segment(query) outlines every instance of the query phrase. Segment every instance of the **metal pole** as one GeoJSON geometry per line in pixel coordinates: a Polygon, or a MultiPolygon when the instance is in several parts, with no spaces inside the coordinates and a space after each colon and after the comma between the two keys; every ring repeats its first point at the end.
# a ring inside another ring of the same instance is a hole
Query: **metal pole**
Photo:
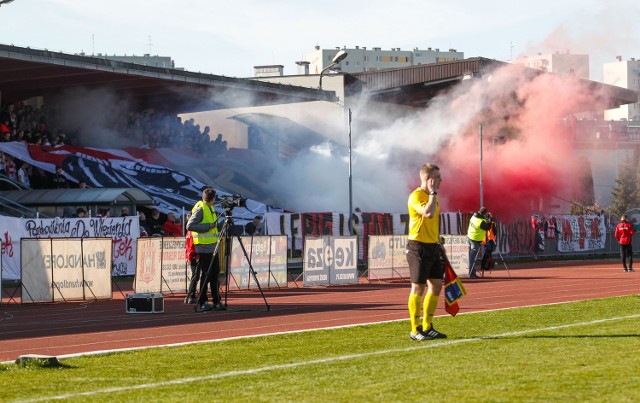
{"type": "Polygon", "coordinates": [[[483,197],[483,173],[482,168],[483,168],[482,164],[483,158],[483,141],[482,124],[480,124],[479,127],[479,163],[479,174],[480,196],[480,207],[484,206],[483,197]]]}
{"type": "Polygon", "coordinates": [[[348,110],[348,142],[349,164],[349,173],[348,177],[349,195],[349,211],[348,215],[350,236],[353,234],[353,222],[352,218],[353,210],[352,187],[352,132],[351,130],[352,114],[350,107],[348,110]]]}

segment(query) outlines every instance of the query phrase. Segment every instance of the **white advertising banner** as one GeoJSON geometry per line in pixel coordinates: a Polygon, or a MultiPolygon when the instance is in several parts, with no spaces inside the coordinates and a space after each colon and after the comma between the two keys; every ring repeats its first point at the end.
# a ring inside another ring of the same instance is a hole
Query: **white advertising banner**
{"type": "Polygon", "coordinates": [[[32,239],[21,239],[21,251],[24,264],[22,272],[22,302],[44,302],[111,298],[111,262],[112,242],[111,238],[93,239],[74,238],[70,239],[32,239]]]}
{"type": "Polygon", "coordinates": [[[371,280],[396,279],[409,279],[408,264],[405,255],[407,236],[401,235],[388,235],[386,236],[369,236],[368,269],[368,278],[371,280]]]}
{"type": "Polygon", "coordinates": [[[186,293],[187,289],[187,271],[186,248],[186,238],[182,237],[164,237],[162,243],[162,271],[163,283],[171,293],[186,293]]]}
{"type": "Polygon", "coordinates": [[[559,230],[557,247],[559,252],[568,252],[583,251],[603,249],[606,247],[606,229],[603,216],[592,215],[584,216],[565,215],[556,217],[558,232],[559,230]]]}
{"type": "Polygon", "coordinates": [[[357,236],[351,236],[349,237],[330,237],[330,244],[331,248],[327,250],[327,254],[324,261],[329,265],[330,271],[330,278],[331,284],[354,284],[358,283],[357,263],[358,250],[357,245],[357,236]]]}
{"type": "Polygon", "coordinates": [[[153,237],[151,238],[141,238],[137,240],[137,247],[138,251],[137,258],[137,266],[134,285],[134,289],[136,293],[160,293],[162,290],[162,237],[153,237]]]}
{"type": "Polygon", "coordinates": [[[0,216],[0,229],[3,241],[2,254],[4,273],[5,279],[19,280],[21,271],[20,262],[20,240],[24,238],[102,238],[107,237],[112,239],[113,255],[111,269],[113,276],[131,275],[135,273],[136,263],[136,245],[135,241],[139,235],[139,221],[137,216],[106,218],[19,218],[0,216]]]}
{"type": "Polygon", "coordinates": [[[108,251],[112,251],[113,241],[109,238],[86,238],[82,240],[82,253],[84,260],[85,297],[89,298],[93,296],[98,299],[112,298],[112,278],[110,269],[112,266],[112,254],[108,251]]]}
{"type": "Polygon", "coordinates": [[[326,285],[330,284],[329,279],[329,266],[326,262],[326,251],[329,247],[329,237],[305,237],[303,268],[303,283],[305,286],[320,285],[326,285]]]}
{"type": "Polygon", "coordinates": [[[445,250],[452,267],[458,276],[464,275],[465,277],[468,273],[469,251],[468,239],[466,235],[442,235],[445,239],[445,250]]]}
{"type": "Polygon", "coordinates": [[[80,240],[60,239],[51,239],[51,256],[43,256],[43,260],[49,264],[53,270],[53,281],[54,287],[53,291],[54,301],[76,300],[80,300],[84,299],[83,275],[83,262],[82,245],[80,240]]]}
{"type": "Polygon", "coordinates": [[[24,269],[21,274],[22,283],[21,294],[21,298],[22,302],[49,302],[53,301],[53,294],[52,281],[53,281],[51,260],[52,250],[51,239],[22,239],[20,243],[20,251],[24,269]]]}

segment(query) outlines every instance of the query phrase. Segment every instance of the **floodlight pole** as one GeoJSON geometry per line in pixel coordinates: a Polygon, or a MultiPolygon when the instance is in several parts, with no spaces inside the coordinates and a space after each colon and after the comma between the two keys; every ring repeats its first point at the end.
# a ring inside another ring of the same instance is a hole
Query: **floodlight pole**
{"type": "Polygon", "coordinates": [[[348,108],[348,162],[349,166],[348,177],[348,182],[349,194],[348,192],[349,200],[349,212],[348,214],[350,235],[353,235],[353,221],[352,217],[353,211],[353,200],[352,193],[353,189],[352,182],[352,132],[351,128],[352,118],[352,112],[350,108],[348,108]]]}
{"type": "Polygon", "coordinates": [[[483,197],[483,138],[482,123],[479,126],[479,175],[480,197],[480,207],[484,206],[483,197]]]}
{"type": "Polygon", "coordinates": [[[334,67],[347,57],[347,52],[343,50],[341,50],[332,58],[332,63],[323,69],[320,74],[319,81],[319,89],[322,89],[322,79],[325,72],[334,67]]]}

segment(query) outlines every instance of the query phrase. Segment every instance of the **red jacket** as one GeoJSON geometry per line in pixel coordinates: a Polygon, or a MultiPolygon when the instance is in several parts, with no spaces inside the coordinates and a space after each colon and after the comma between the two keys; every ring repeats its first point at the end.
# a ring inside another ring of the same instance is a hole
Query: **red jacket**
{"type": "Polygon", "coordinates": [[[186,238],[186,260],[190,261],[191,260],[195,258],[196,259],[198,258],[198,254],[196,254],[195,250],[195,246],[193,240],[193,235],[191,231],[187,231],[186,238]]]}
{"type": "Polygon", "coordinates": [[[626,221],[622,221],[616,226],[614,235],[616,239],[620,244],[625,245],[632,243],[632,237],[635,233],[634,229],[633,224],[626,221]]]}
{"type": "Polygon", "coordinates": [[[167,220],[164,224],[163,228],[164,232],[164,236],[181,236],[182,234],[182,228],[181,224],[173,222],[167,220]]]}

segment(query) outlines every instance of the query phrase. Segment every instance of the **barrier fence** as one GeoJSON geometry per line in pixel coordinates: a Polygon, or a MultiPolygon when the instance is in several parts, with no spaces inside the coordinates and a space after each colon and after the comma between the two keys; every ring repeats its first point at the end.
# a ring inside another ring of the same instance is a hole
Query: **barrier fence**
{"type": "MultiPolygon", "coordinates": [[[[129,217],[112,219],[90,219],[81,223],[76,219],[23,220],[15,226],[37,235],[48,235],[52,238],[22,237],[19,242],[1,242],[3,258],[0,264],[0,280],[16,280],[6,276],[7,260],[18,269],[22,302],[50,302],[83,299],[112,298],[112,276],[135,274],[134,291],[140,293],[178,294],[186,292],[191,273],[185,254],[186,239],[179,237],[132,238],[131,227],[134,223],[129,217]],[[85,230],[77,233],[88,234],[95,233],[108,234],[112,237],[55,237],[73,232],[79,228],[95,228],[93,232],[85,230]],[[135,268],[124,273],[115,262],[115,258],[125,258],[126,266],[135,268]]],[[[357,283],[362,277],[370,281],[408,279],[408,269],[404,255],[406,235],[383,234],[374,236],[371,232],[384,232],[385,226],[379,227],[375,231],[369,228],[367,236],[308,235],[297,237],[289,234],[248,237],[241,237],[247,255],[242,251],[238,238],[233,238],[228,265],[223,260],[222,269],[229,268],[229,289],[239,290],[257,288],[256,278],[262,288],[287,287],[291,279],[296,286],[301,278],[304,286],[357,283]],[[292,250],[289,245],[301,245],[301,250],[292,250]],[[256,275],[255,279],[249,267],[249,261],[256,275]]],[[[597,216],[559,216],[548,219],[532,217],[530,222],[523,221],[505,225],[498,223],[497,250],[505,260],[544,258],[619,257],[619,246],[602,216],[597,216]]],[[[466,275],[468,264],[468,246],[465,234],[445,234],[445,247],[453,267],[460,276],[466,275]]],[[[465,215],[450,215],[444,218],[448,223],[443,227],[451,231],[458,231],[465,226],[465,215]]],[[[394,215],[384,215],[369,222],[394,226],[394,215]]],[[[634,237],[633,249],[639,251],[640,237],[634,237]]],[[[224,246],[220,254],[227,257],[224,246]]]]}
{"type": "Polygon", "coordinates": [[[111,278],[112,238],[94,238],[60,239],[51,238],[47,239],[21,239],[22,276],[21,274],[21,302],[51,302],[72,300],[103,299],[112,297],[111,278]]]}

